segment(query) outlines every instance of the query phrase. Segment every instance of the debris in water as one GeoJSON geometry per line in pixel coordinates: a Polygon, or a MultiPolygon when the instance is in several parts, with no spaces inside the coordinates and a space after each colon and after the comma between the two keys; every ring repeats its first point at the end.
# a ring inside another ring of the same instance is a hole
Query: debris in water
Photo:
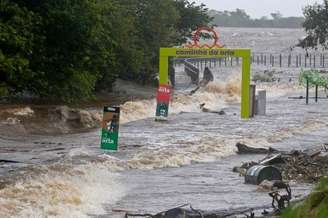
{"type": "Polygon", "coordinates": [[[201,103],[203,104],[200,104],[200,110],[201,108],[202,112],[207,113],[212,113],[220,115],[224,115],[226,114],[225,111],[221,110],[220,111],[216,111],[209,109],[205,107],[205,103],[201,103]]]}
{"type": "Polygon", "coordinates": [[[270,147],[268,148],[270,149],[262,148],[258,148],[250,147],[246,145],[239,142],[236,145],[237,149],[238,149],[237,153],[240,154],[266,154],[278,152],[277,150],[270,147]]]}
{"type": "Polygon", "coordinates": [[[264,180],[273,181],[277,180],[280,181],[282,180],[282,176],[280,171],[276,168],[272,166],[256,165],[248,169],[245,176],[245,183],[250,184],[258,185],[262,183],[264,180]]]}
{"type": "Polygon", "coordinates": [[[139,217],[156,218],[235,218],[239,217],[248,218],[272,218],[281,215],[281,212],[291,203],[296,203],[301,200],[296,200],[290,203],[291,193],[289,186],[287,184],[286,189],[287,194],[282,195],[278,192],[272,192],[269,194],[273,199],[271,205],[260,206],[251,208],[238,208],[234,209],[218,210],[206,211],[195,209],[189,204],[167,210],[156,214],[142,213],[135,213],[125,212],[125,218],[139,217]],[[189,206],[189,208],[185,207],[189,206]]]}
{"type": "Polygon", "coordinates": [[[204,87],[208,85],[210,81],[211,82],[215,81],[214,80],[214,77],[212,72],[211,71],[208,67],[205,67],[203,79],[199,82],[196,88],[190,92],[190,95],[192,95],[196,93],[201,87],[204,87]]]}
{"type": "Polygon", "coordinates": [[[312,183],[317,182],[323,177],[328,175],[328,148],[324,145],[320,148],[312,150],[308,150],[304,151],[294,150],[289,152],[285,152],[274,150],[274,155],[271,149],[259,148],[255,148],[249,147],[240,143],[237,143],[238,153],[244,154],[247,153],[256,153],[254,154],[265,153],[266,150],[268,154],[264,159],[257,162],[253,162],[253,161],[246,163],[239,167],[234,167],[233,171],[241,174],[239,175],[244,175],[249,169],[255,165],[273,166],[280,170],[282,174],[283,180],[294,180],[302,182],[307,182],[312,183]]]}

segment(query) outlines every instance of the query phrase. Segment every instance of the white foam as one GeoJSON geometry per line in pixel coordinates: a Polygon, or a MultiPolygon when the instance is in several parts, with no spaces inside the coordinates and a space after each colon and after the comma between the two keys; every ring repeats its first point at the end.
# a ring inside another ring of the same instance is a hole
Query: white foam
{"type": "MultiPolygon", "coordinates": [[[[172,100],[170,104],[169,114],[176,114],[182,112],[200,112],[199,105],[205,103],[207,108],[214,110],[218,110],[226,107],[227,102],[235,101],[239,101],[240,91],[240,81],[239,77],[233,77],[225,83],[219,81],[215,82],[209,83],[206,87],[202,88],[193,95],[183,94],[176,94],[172,100]]],[[[124,123],[147,118],[154,117],[156,108],[156,99],[150,99],[152,100],[130,101],[125,103],[121,105],[122,113],[121,118],[121,122],[124,123]]]]}
{"type": "Polygon", "coordinates": [[[120,160],[109,155],[102,156],[103,160],[103,164],[108,166],[109,168],[117,170],[136,169],[148,169],[148,170],[161,168],[176,167],[180,167],[185,165],[189,165],[193,163],[197,163],[210,162],[217,160],[222,157],[233,154],[235,150],[234,142],[228,142],[220,138],[205,137],[199,140],[193,140],[181,142],[183,144],[175,145],[177,146],[172,145],[169,147],[160,147],[156,149],[140,151],[128,160],[120,160]]]}
{"type": "Polygon", "coordinates": [[[76,167],[73,169],[67,169],[60,166],[56,169],[53,167],[47,169],[47,173],[42,174],[36,178],[32,178],[20,181],[13,185],[9,185],[0,191],[0,217],[81,217],[89,217],[90,214],[96,215],[105,214],[103,204],[112,205],[124,195],[124,189],[119,182],[119,175],[110,171],[101,164],[90,164],[76,167]]]}
{"type": "Polygon", "coordinates": [[[34,111],[29,107],[23,107],[25,108],[17,109],[14,113],[14,115],[19,116],[32,116],[34,115],[34,111]]]}

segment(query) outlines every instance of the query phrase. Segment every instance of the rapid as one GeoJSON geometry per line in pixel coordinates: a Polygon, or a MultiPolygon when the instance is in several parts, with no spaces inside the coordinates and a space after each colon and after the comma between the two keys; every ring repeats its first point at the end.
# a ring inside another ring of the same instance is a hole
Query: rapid
{"type": "MultiPolygon", "coordinates": [[[[316,104],[305,105],[305,100],[288,99],[289,96],[299,96],[304,94],[302,88],[298,86],[297,80],[290,83],[262,83],[257,86],[266,89],[268,93],[267,115],[256,117],[247,121],[240,119],[240,68],[212,68],[216,80],[193,95],[187,95],[191,88],[190,83],[178,64],[177,69],[177,86],[170,107],[170,115],[167,122],[154,122],[154,116],[156,103],[155,99],[128,101],[121,105],[122,110],[119,145],[119,153],[109,153],[100,150],[100,129],[79,133],[53,136],[31,135],[27,137],[0,137],[0,159],[15,160],[11,162],[0,162],[0,217],[123,217],[121,210],[151,212],[157,212],[187,203],[192,204],[194,208],[209,209],[218,209],[247,206],[255,206],[264,202],[270,204],[270,199],[267,195],[257,191],[255,186],[243,184],[243,178],[232,172],[232,168],[243,162],[261,159],[262,155],[252,156],[248,155],[240,157],[235,155],[235,143],[242,142],[255,147],[274,147],[282,150],[303,149],[327,143],[328,123],[327,100],[321,100],[316,104]],[[212,110],[225,110],[225,115],[201,112],[199,105],[203,103],[212,110]]],[[[273,48],[273,52],[286,50],[305,33],[300,30],[259,29],[221,28],[222,40],[226,45],[248,47],[258,51],[273,48]],[[260,40],[265,36],[266,43],[260,40]]],[[[311,190],[311,186],[292,182],[293,196],[303,196],[311,190]]],[[[288,73],[297,76],[299,69],[292,69],[288,73]]],[[[259,69],[255,67],[252,72],[259,69]]]]}

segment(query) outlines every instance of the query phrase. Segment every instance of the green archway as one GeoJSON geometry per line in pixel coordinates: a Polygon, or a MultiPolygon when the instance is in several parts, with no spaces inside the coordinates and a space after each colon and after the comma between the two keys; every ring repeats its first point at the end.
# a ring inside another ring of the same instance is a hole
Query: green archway
{"type": "Polygon", "coordinates": [[[168,61],[169,57],[188,58],[215,58],[234,57],[238,57],[242,58],[242,67],[241,100],[241,118],[246,119],[250,118],[250,69],[251,49],[229,49],[217,48],[210,49],[188,48],[161,48],[160,51],[159,79],[160,85],[168,85],[169,81],[168,76],[168,61]]]}

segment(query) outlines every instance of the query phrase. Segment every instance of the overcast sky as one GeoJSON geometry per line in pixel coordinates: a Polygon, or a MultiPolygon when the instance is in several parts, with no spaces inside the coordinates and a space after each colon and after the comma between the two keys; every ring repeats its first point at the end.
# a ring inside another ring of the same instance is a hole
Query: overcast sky
{"type": "Polygon", "coordinates": [[[263,16],[269,16],[271,12],[279,11],[285,16],[302,16],[302,9],[305,5],[312,4],[316,2],[322,3],[324,0],[192,0],[198,3],[202,3],[206,4],[208,8],[217,10],[221,11],[226,10],[234,10],[237,8],[244,9],[251,17],[255,18],[259,18],[263,16]]]}

